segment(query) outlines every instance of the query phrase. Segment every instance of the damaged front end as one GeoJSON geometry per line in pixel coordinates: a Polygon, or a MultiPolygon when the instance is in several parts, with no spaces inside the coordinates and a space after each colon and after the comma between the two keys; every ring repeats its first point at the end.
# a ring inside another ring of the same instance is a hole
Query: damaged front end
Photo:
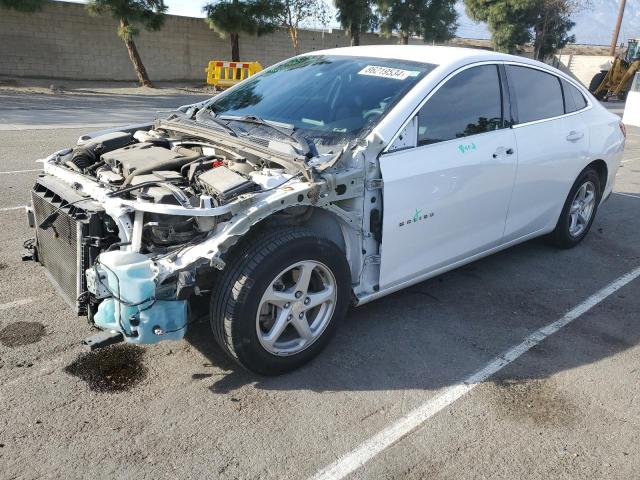
{"type": "Polygon", "coordinates": [[[39,177],[32,191],[30,223],[36,229],[36,240],[30,244],[34,258],[44,266],[52,282],[78,315],[87,315],[93,325],[109,333],[97,342],[107,344],[121,338],[134,344],[182,339],[194,314],[191,310],[193,298],[206,296],[211,290],[216,271],[225,267],[225,253],[255,226],[266,219],[289,222],[308,217],[311,207],[334,209],[358,233],[361,214],[342,210],[333,204],[337,195],[346,198],[360,197],[364,186],[364,168],[352,169],[342,173],[348,177],[349,190],[335,193],[335,173],[326,178],[319,172],[332,166],[348,149],[316,155],[313,161],[288,143],[271,140],[261,143],[218,133],[179,116],[144,127],[115,131],[92,137],[81,137],[76,147],[58,152],[44,160],[44,174],[39,177]]]}

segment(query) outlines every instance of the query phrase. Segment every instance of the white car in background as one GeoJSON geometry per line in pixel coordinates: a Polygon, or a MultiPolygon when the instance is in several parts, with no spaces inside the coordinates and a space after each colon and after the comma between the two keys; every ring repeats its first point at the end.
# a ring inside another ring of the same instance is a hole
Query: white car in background
{"type": "Polygon", "coordinates": [[[264,374],[278,374],[300,366],[321,351],[351,304],[362,304],[529,239],[544,235],[561,248],[574,247],[586,237],[600,204],[610,195],[625,143],[624,125],[572,78],[544,64],[523,58],[478,50],[427,46],[371,46],[318,51],[283,61],[204,103],[188,106],[152,124],[82,137],[77,146],[50,156],[32,194],[32,224],[37,227],[34,252],[70,304],[108,334],[92,341],[96,347],[120,339],[139,344],[181,338],[199,310],[208,314],[214,337],[225,351],[247,369],[264,374]]]}

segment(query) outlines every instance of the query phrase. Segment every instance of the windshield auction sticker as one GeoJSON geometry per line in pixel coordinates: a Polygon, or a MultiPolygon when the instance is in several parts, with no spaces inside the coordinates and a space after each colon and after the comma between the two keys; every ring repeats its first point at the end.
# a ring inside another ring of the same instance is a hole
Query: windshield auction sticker
{"type": "Polygon", "coordinates": [[[404,80],[409,77],[412,77],[418,75],[419,71],[410,71],[401,69],[386,67],[372,65],[368,65],[357,73],[361,75],[366,75],[385,78],[389,78],[399,80],[404,80]]]}

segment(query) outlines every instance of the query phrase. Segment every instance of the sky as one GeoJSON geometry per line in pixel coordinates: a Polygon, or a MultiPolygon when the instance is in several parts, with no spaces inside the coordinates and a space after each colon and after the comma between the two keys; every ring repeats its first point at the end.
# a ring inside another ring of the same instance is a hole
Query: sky
{"type": "MultiPolygon", "coordinates": [[[[610,43],[618,7],[620,0],[593,0],[591,10],[579,14],[573,19],[576,24],[572,32],[576,37],[576,42],[581,43],[605,45],[610,43]]],[[[485,24],[474,22],[466,16],[462,0],[457,3],[456,8],[459,14],[457,36],[467,38],[486,39],[491,38],[485,24]]],[[[627,1],[625,17],[621,30],[620,41],[624,42],[629,38],[640,37],[640,1],[636,0],[627,1]]],[[[194,17],[203,17],[202,8],[208,0],[165,0],[169,14],[194,17]]],[[[336,15],[332,15],[332,21],[327,28],[338,28],[337,22],[333,19],[336,15]]],[[[84,0],[66,0],[82,3],[84,0]]],[[[320,24],[312,27],[321,28],[320,24]]],[[[328,4],[332,5],[332,1],[328,0],[328,4]]]]}

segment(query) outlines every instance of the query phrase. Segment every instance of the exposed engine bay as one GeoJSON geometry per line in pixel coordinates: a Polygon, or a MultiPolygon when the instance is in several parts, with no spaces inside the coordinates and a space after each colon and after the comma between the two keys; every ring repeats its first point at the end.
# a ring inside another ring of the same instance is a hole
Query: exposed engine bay
{"type": "MultiPolygon", "coordinates": [[[[220,148],[200,139],[172,137],[164,131],[138,131],[133,134],[125,132],[115,132],[96,137],[81,143],[71,151],[59,157],[58,164],[89,177],[96,179],[98,184],[110,190],[109,196],[161,205],[173,205],[189,208],[200,206],[203,196],[208,205],[219,207],[226,205],[241,195],[272,188],[294,177],[280,165],[267,165],[260,159],[220,148]]],[[[141,253],[165,253],[173,246],[184,244],[213,230],[217,224],[216,217],[207,217],[178,215],[174,216],[149,212],[142,228],[141,253]]]]}
{"type": "Polygon", "coordinates": [[[30,223],[36,230],[36,241],[29,244],[35,259],[44,265],[54,283],[70,304],[97,326],[138,344],[183,338],[191,313],[188,306],[191,299],[209,293],[215,271],[225,269],[225,254],[252,229],[301,223],[331,237],[347,254],[353,271],[354,294],[374,292],[379,270],[377,258],[381,217],[379,186],[366,193],[366,178],[380,176],[376,164],[365,169],[367,150],[380,149],[381,144],[351,144],[313,156],[282,142],[258,142],[227,136],[179,119],[157,121],[154,125],[82,137],[74,148],[57,152],[44,160],[44,172],[33,189],[30,223]]]}

